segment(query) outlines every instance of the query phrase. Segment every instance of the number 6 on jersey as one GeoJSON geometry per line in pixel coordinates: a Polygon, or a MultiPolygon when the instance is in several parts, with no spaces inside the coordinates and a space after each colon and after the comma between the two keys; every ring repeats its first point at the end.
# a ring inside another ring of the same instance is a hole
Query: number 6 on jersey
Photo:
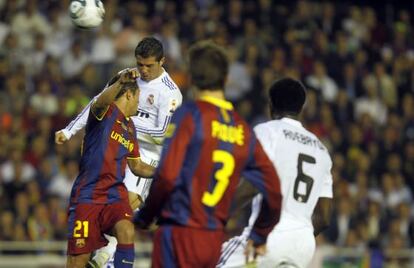
{"type": "Polygon", "coordinates": [[[221,199],[223,195],[229,184],[229,178],[233,173],[235,165],[234,157],[226,151],[220,150],[214,150],[212,158],[214,163],[222,163],[223,167],[215,172],[214,177],[217,181],[217,182],[212,192],[205,191],[202,198],[202,202],[205,206],[214,207],[221,199]]]}

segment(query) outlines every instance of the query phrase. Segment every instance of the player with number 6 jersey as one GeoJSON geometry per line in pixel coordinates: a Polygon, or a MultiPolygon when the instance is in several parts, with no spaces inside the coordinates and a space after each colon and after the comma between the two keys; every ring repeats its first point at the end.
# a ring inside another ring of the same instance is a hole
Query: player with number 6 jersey
{"type": "Polygon", "coordinates": [[[156,231],[152,259],[152,267],[215,267],[220,253],[220,246],[224,238],[224,227],[227,221],[231,204],[237,187],[242,176],[260,191],[264,195],[263,207],[250,236],[258,245],[264,244],[268,233],[278,221],[281,204],[281,200],[279,180],[275,170],[249,126],[234,110],[232,104],[224,99],[224,85],[228,67],[228,62],[224,52],[221,48],[209,42],[199,42],[190,49],[190,73],[192,82],[200,91],[196,101],[183,104],[175,113],[167,133],[160,163],[146,203],[136,216],[135,221],[138,226],[146,228],[156,216],[161,227],[156,231]]]}
{"type": "MultiPolygon", "coordinates": [[[[332,162],[327,149],[314,134],[305,129],[297,118],[305,101],[305,87],[298,81],[286,78],[275,82],[270,89],[270,107],[273,120],[260,124],[254,128],[255,133],[278,172],[280,178],[283,197],[283,205],[280,222],[268,236],[267,247],[268,251],[263,257],[259,257],[257,261],[258,267],[272,267],[303,268],[308,267],[315,250],[315,235],[319,234],[329,223],[331,210],[331,200],[333,196],[331,168],[332,162]]],[[[223,245],[221,257],[217,267],[246,267],[245,249],[249,234],[260,210],[261,196],[257,195],[252,204],[252,213],[249,221],[249,225],[240,236],[232,238],[223,245]]]]}

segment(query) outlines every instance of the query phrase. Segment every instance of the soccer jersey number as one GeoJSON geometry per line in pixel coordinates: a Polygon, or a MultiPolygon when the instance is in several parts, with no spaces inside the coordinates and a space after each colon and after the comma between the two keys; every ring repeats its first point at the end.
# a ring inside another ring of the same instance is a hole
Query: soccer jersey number
{"type": "Polygon", "coordinates": [[[73,231],[73,236],[74,238],[78,238],[82,237],[86,238],[88,237],[89,227],[89,223],[88,221],[84,221],[76,220],[75,223],[75,227],[73,231]],[[83,230],[83,237],[82,234],[82,228],[83,230]]]}
{"type": "Polygon", "coordinates": [[[313,186],[314,180],[313,178],[303,172],[303,163],[305,162],[311,164],[315,164],[316,162],[315,158],[311,156],[304,154],[300,153],[298,157],[297,170],[297,175],[294,186],[294,199],[298,201],[298,202],[305,203],[307,202],[313,186]]]}
{"type": "Polygon", "coordinates": [[[222,163],[222,167],[215,172],[214,176],[217,182],[212,192],[205,191],[202,198],[202,203],[207,206],[212,207],[216,205],[222,199],[223,195],[229,184],[229,178],[233,173],[235,166],[235,162],[234,158],[231,154],[226,151],[220,150],[213,150],[213,163],[222,163]]]}

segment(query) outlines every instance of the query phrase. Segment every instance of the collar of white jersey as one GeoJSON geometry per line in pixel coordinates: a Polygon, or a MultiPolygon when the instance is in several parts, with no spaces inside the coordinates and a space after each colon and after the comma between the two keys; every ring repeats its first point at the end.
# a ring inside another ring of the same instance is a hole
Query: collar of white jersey
{"type": "Polygon", "coordinates": [[[163,72],[162,71],[161,75],[154,79],[149,81],[145,81],[139,78],[139,83],[146,83],[144,84],[156,83],[163,82],[161,81],[167,74],[167,73],[164,68],[162,68],[163,72]]]}
{"type": "Polygon", "coordinates": [[[284,117],[281,119],[280,120],[291,125],[298,127],[303,127],[300,121],[290,118],[286,117],[284,117]]]}

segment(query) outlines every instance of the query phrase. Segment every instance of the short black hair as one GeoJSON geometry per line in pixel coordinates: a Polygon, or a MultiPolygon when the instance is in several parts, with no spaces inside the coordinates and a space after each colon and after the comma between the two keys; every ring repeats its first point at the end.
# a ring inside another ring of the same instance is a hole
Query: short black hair
{"type": "Polygon", "coordinates": [[[137,83],[135,82],[126,82],[121,84],[121,89],[116,96],[115,99],[117,99],[124,95],[129,89],[134,95],[136,92],[139,88],[137,83]]]}
{"type": "Polygon", "coordinates": [[[145,38],[141,40],[138,44],[135,49],[135,57],[140,56],[144,58],[155,57],[156,60],[159,61],[164,57],[164,52],[162,43],[160,41],[153,37],[145,37],[145,38]]]}
{"type": "Polygon", "coordinates": [[[218,90],[216,89],[224,90],[227,74],[228,74],[229,64],[226,52],[223,48],[215,44],[211,41],[200,41],[192,46],[189,51],[189,71],[192,82],[199,90],[218,90]]]}
{"type": "Polygon", "coordinates": [[[271,111],[272,115],[290,115],[297,116],[301,111],[306,99],[306,90],[304,85],[300,81],[290,78],[283,78],[276,81],[271,85],[269,92],[269,96],[271,103],[271,111]]]}

